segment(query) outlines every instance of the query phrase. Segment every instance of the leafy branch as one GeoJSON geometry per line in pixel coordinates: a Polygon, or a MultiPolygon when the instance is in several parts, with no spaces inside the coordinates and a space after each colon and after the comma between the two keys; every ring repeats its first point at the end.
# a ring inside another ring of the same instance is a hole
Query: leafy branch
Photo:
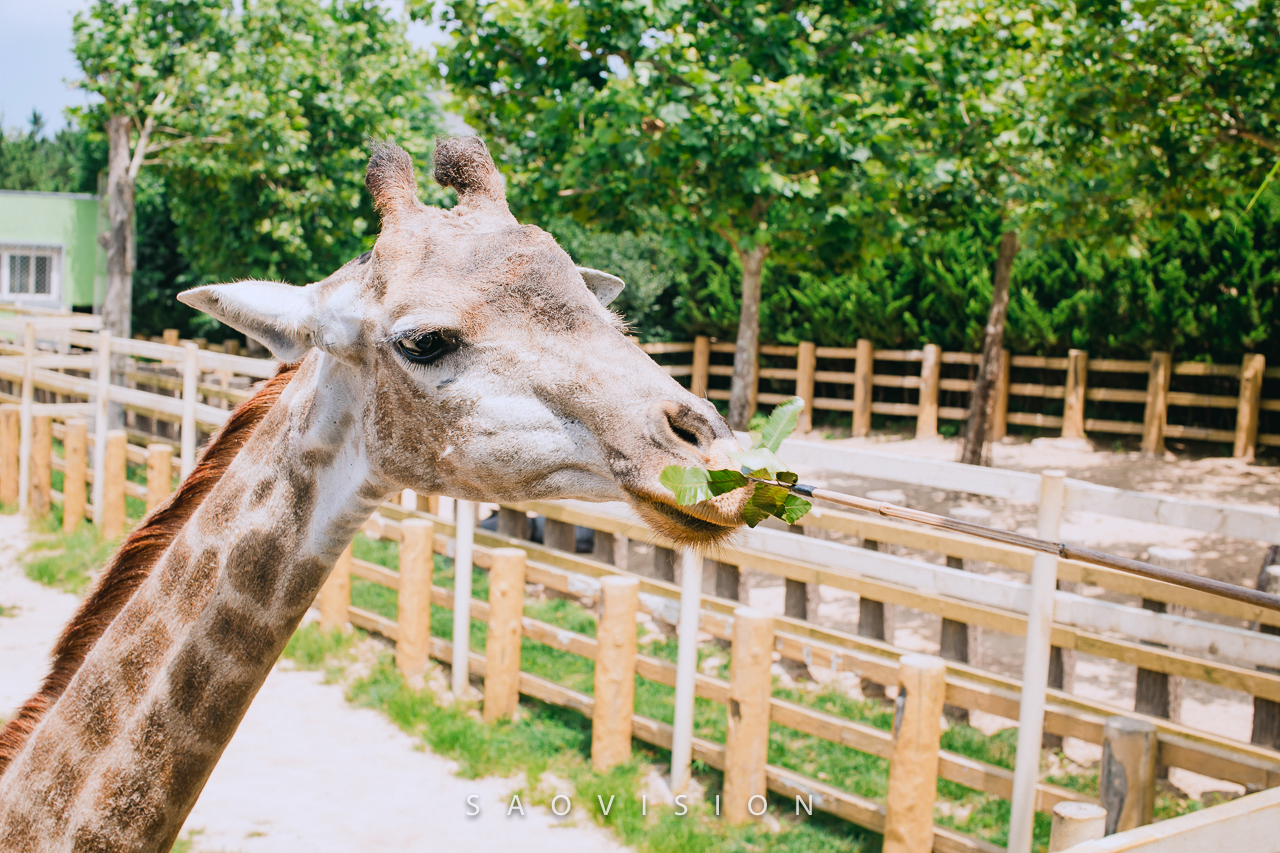
{"type": "Polygon", "coordinates": [[[776,455],[782,442],[795,428],[804,404],[798,396],[775,408],[760,432],[753,432],[751,449],[727,454],[741,466],[738,470],[727,469],[711,470],[695,467],[667,466],[660,477],[660,482],[674,494],[679,506],[691,505],[754,484],[754,491],[743,509],[744,519],[752,529],[769,516],[777,517],[788,524],[794,524],[813,508],[809,502],[790,491],[799,480],[776,455]]]}

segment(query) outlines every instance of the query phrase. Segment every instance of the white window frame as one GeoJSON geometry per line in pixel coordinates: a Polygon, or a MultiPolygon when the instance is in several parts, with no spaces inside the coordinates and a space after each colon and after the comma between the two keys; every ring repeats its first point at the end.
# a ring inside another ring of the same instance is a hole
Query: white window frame
{"type": "Polygon", "coordinates": [[[15,244],[0,245],[0,300],[23,302],[45,302],[62,304],[62,295],[63,247],[59,245],[15,244]],[[23,254],[49,256],[52,260],[51,267],[50,294],[10,293],[10,256],[23,254]]]}

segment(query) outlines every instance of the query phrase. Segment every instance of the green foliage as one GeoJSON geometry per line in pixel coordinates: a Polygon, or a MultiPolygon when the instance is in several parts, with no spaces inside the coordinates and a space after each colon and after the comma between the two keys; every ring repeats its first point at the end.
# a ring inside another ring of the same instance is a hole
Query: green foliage
{"type": "Polygon", "coordinates": [[[47,534],[34,540],[23,557],[27,576],[37,582],[75,594],[82,592],[91,582],[91,573],[104,565],[118,542],[100,540],[96,527],[83,522],[74,534],[61,533],[61,512],[51,515],[42,525],[47,534]]]}
{"type": "Polygon", "coordinates": [[[44,121],[39,112],[33,111],[26,133],[16,128],[0,133],[0,189],[27,191],[97,193],[97,174],[105,159],[104,152],[90,142],[85,135],[74,128],[63,128],[52,140],[43,136],[44,121]]]}
{"type": "Polygon", "coordinates": [[[337,628],[327,631],[320,628],[318,624],[312,623],[299,628],[291,637],[282,653],[283,657],[293,661],[299,668],[311,670],[322,669],[326,663],[341,663],[351,659],[356,634],[337,628]]]}
{"type": "Polygon", "coordinates": [[[669,466],[661,473],[660,482],[674,494],[679,505],[687,506],[753,483],[755,489],[743,508],[743,518],[752,529],[768,517],[778,517],[788,524],[794,524],[813,507],[809,502],[789,492],[798,479],[774,453],[797,426],[798,416],[804,405],[800,398],[793,398],[774,408],[758,432],[752,431],[753,443],[749,450],[729,452],[729,457],[741,465],[740,471],[693,468],[669,466]]]}

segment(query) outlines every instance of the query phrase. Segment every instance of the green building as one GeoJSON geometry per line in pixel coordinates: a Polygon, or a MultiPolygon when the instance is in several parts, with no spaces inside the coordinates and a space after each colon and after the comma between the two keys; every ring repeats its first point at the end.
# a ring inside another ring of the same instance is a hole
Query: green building
{"type": "Polygon", "coordinates": [[[98,235],[107,231],[101,198],[86,194],[0,190],[0,302],[16,302],[46,308],[70,307],[74,310],[93,311],[101,304],[106,285],[106,266],[105,251],[98,242],[98,235]]]}

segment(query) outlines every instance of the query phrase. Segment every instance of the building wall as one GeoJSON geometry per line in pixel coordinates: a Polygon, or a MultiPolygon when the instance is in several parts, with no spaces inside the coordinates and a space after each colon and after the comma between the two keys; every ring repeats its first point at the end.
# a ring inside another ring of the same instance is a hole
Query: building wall
{"type": "Polygon", "coordinates": [[[98,234],[106,230],[99,197],[85,194],[7,191],[0,190],[0,245],[60,246],[62,250],[62,303],[75,308],[90,309],[99,304],[105,291],[106,271],[105,251],[98,242],[98,234]]]}

